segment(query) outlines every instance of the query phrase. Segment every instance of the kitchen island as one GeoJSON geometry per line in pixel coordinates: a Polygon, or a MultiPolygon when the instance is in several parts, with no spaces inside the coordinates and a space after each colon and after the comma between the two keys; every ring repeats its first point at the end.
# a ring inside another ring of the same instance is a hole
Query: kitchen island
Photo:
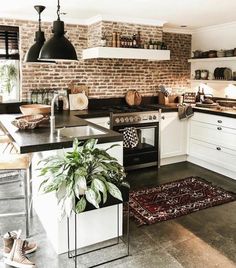
{"type": "MultiPolygon", "coordinates": [[[[38,178],[38,162],[43,158],[54,155],[55,157],[62,154],[66,151],[70,151],[73,143],[73,138],[61,136],[56,132],[54,136],[50,136],[50,129],[48,124],[36,129],[30,130],[20,130],[11,124],[12,120],[19,115],[0,115],[0,123],[2,128],[7,132],[9,136],[14,142],[20,153],[33,153],[32,168],[33,202],[33,206],[57,254],[66,253],[68,249],[67,240],[67,220],[65,216],[62,220],[59,220],[58,206],[57,205],[58,201],[54,193],[42,194],[38,192],[39,185],[42,179],[38,178]]],[[[119,211],[119,234],[122,234],[122,204],[115,206],[111,206],[84,212],[78,216],[78,248],[90,245],[113,238],[117,236],[117,211],[119,211]]],[[[56,128],[88,126],[98,129],[102,134],[87,136],[80,136],[79,140],[83,142],[90,138],[94,138],[98,139],[97,147],[105,149],[114,144],[121,145],[112,148],[108,153],[117,158],[121,165],[123,162],[123,148],[122,135],[113,131],[88,122],[78,117],[76,112],[65,111],[56,115],[56,128]]],[[[71,216],[72,227],[74,216],[71,216]]],[[[71,228],[71,236],[73,236],[73,228],[71,228]]],[[[73,249],[72,239],[70,247],[73,249]]]]}

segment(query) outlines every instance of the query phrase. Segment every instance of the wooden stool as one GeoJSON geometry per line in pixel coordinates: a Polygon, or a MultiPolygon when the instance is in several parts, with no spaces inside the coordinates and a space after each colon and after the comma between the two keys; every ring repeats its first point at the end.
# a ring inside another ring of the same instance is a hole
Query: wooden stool
{"type": "MultiPolygon", "coordinates": [[[[26,219],[26,236],[29,237],[29,217],[32,216],[32,201],[31,203],[32,196],[31,169],[31,161],[32,159],[31,154],[21,154],[15,153],[16,150],[11,140],[6,136],[0,136],[0,144],[6,149],[1,153],[0,160],[0,170],[23,171],[24,173],[23,179],[24,189],[24,195],[22,196],[0,198],[0,201],[15,200],[25,199],[25,211],[23,212],[8,213],[0,214],[0,217],[20,216],[24,215],[26,219]],[[7,153],[5,152],[7,148],[7,153]]],[[[11,180],[7,182],[0,182],[0,185],[9,183],[16,182],[16,180],[11,180]]]]}

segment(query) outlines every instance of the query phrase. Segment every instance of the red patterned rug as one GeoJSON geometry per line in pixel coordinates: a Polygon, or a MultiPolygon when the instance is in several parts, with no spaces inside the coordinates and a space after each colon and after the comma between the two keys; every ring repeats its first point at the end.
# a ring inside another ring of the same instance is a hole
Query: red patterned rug
{"type": "Polygon", "coordinates": [[[130,216],[140,225],[151,224],[171,219],[204,209],[236,200],[236,195],[221,188],[213,185],[209,182],[199,177],[188,177],[180,180],[164,184],[159,186],[130,192],[130,216]]]}

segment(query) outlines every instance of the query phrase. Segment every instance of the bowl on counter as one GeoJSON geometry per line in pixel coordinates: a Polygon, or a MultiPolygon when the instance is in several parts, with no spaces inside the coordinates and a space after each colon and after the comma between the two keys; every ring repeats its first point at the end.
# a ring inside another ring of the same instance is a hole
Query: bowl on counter
{"type": "Polygon", "coordinates": [[[49,114],[51,110],[51,106],[50,105],[36,104],[25,104],[27,105],[22,105],[21,104],[20,109],[22,113],[22,114],[26,115],[30,115],[45,114],[49,114]]]}

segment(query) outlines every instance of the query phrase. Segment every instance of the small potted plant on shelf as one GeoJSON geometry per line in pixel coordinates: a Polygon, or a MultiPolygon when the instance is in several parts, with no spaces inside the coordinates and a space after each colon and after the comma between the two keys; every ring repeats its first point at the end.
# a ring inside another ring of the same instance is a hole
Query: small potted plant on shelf
{"type": "Polygon", "coordinates": [[[107,40],[106,33],[105,31],[102,35],[101,39],[100,44],[102,47],[106,47],[107,45],[107,40]]]}
{"type": "Polygon", "coordinates": [[[42,160],[43,167],[40,170],[40,176],[44,176],[44,179],[40,185],[40,188],[44,193],[55,192],[58,199],[58,203],[60,210],[61,218],[65,215],[70,216],[72,211],[76,213],[80,213],[86,210],[89,205],[96,209],[107,203],[109,196],[119,201],[123,201],[121,188],[125,187],[129,188],[129,184],[123,179],[126,177],[123,166],[118,163],[117,159],[109,155],[108,150],[115,146],[114,145],[105,150],[96,148],[97,140],[93,139],[86,141],[83,145],[75,138],[73,145],[73,150],[70,152],[66,152],[62,157],[58,156],[52,156],[42,160]]]}

